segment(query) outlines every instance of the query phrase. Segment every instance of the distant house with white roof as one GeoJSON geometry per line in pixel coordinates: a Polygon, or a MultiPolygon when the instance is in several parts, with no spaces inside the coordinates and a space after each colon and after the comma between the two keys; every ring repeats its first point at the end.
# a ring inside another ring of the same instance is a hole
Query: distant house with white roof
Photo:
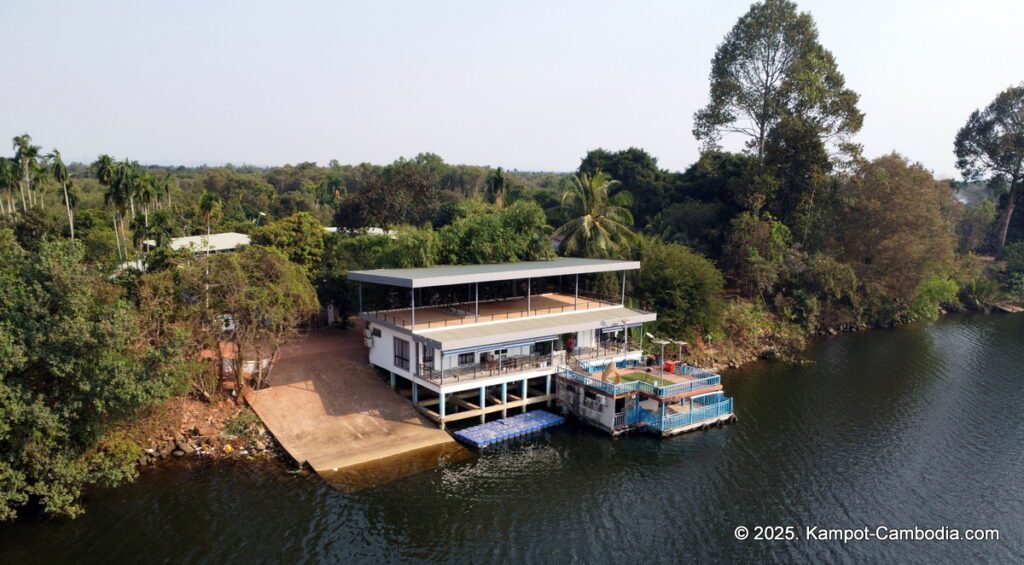
{"type": "MultiPolygon", "coordinates": [[[[187,249],[199,253],[215,253],[236,251],[241,246],[250,245],[250,235],[232,232],[210,234],[209,238],[205,235],[171,238],[170,247],[174,251],[187,249]]],[[[142,243],[149,249],[155,248],[157,243],[153,240],[146,240],[142,243]]]]}

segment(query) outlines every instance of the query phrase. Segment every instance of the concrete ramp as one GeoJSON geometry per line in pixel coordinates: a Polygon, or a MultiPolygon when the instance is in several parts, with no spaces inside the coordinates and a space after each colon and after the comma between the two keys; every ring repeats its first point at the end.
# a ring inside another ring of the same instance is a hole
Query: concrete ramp
{"type": "Polygon", "coordinates": [[[298,462],[307,463],[319,473],[336,471],[344,468],[427,448],[445,445],[458,446],[455,441],[414,409],[409,401],[392,391],[367,363],[361,333],[356,329],[341,331],[330,329],[317,331],[283,350],[271,373],[271,386],[262,390],[245,392],[246,400],[286,451],[298,462]]]}

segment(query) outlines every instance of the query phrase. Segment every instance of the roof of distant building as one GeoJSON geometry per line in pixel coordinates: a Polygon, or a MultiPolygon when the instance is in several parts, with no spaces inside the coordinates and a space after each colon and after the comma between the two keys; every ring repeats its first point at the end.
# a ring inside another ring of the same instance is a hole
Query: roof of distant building
{"type": "MultiPolygon", "coordinates": [[[[209,252],[215,252],[233,250],[241,246],[250,244],[250,236],[245,234],[230,232],[211,234],[209,237],[209,252]]],[[[198,252],[207,252],[207,235],[199,235],[186,237],[172,238],[170,242],[170,246],[172,250],[191,249],[198,252]]],[[[155,240],[145,240],[144,244],[150,247],[156,247],[155,240]]]]}

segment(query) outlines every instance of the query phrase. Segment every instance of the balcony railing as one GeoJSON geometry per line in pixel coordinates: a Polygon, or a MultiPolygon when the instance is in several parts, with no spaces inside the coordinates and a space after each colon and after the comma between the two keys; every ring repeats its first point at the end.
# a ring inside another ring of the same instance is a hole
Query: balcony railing
{"type": "Polygon", "coordinates": [[[720,395],[715,403],[705,404],[696,401],[693,406],[702,406],[685,412],[667,414],[663,417],[658,413],[638,407],[638,421],[648,426],[663,432],[672,430],[709,420],[731,413],[733,404],[732,399],[720,395]]]}
{"type": "Polygon", "coordinates": [[[657,386],[641,381],[630,381],[622,383],[610,383],[568,368],[559,370],[564,377],[613,395],[624,394],[630,392],[641,392],[656,397],[669,397],[719,385],[722,378],[716,374],[705,372],[710,376],[681,383],[674,383],[662,386],[657,386]]]}
{"type": "MultiPolygon", "coordinates": [[[[418,308],[424,310],[440,310],[455,317],[429,321],[417,321],[415,327],[421,329],[439,328],[480,322],[504,320],[602,308],[618,305],[617,301],[591,294],[580,292],[580,296],[587,299],[580,303],[546,307],[509,309],[498,313],[475,315],[476,303],[471,301],[438,305],[425,305],[418,308]]],[[[366,311],[367,315],[401,327],[413,327],[411,317],[401,316],[394,312],[408,313],[409,308],[399,308],[386,310],[366,311]]],[[[481,304],[520,300],[524,300],[525,296],[480,301],[481,304]]]]}
{"type": "Polygon", "coordinates": [[[483,363],[468,364],[450,368],[446,368],[443,372],[431,366],[425,365],[420,366],[421,377],[440,384],[461,382],[513,373],[524,372],[549,367],[554,367],[556,362],[560,357],[555,354],[538,354],[521,356],[507,357],[500,361],[496,360],[483,363]]]}

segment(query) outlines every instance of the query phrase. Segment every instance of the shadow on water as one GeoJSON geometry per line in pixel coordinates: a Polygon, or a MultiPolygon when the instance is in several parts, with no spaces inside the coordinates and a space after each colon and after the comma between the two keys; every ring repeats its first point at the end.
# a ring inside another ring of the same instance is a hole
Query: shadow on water
{"type": "Polygon", "coordinates": [[[355,493],[368,489],[380,487],[404,478],[473,459],[476,454],[457,443],[445,443],[419,449],[373,461],[351,466],[337,470],[318,473],[329,484],[343,493],[355,493]]]}

